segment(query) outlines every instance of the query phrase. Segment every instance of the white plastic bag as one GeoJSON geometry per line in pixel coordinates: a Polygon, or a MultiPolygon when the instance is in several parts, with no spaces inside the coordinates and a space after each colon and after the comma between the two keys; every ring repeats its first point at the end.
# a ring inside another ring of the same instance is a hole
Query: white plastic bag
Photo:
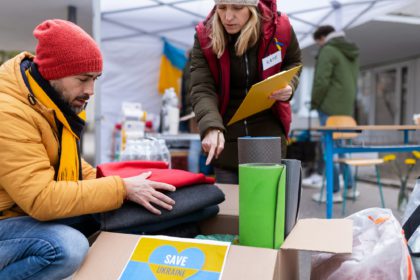
{"type": "Polygon", "coordinates": [[[417,279],[413,271],[411,260],[405,241],[401,226],[392,214],[391,210],[379,208],[371,208],[355,213],[347,218],[353,220],[353,250],[352,254],[331,254],[323,253],[317,254],[312,257],[312,268],[311,279],[334,280],[332,279],[343,280],[361,280],[365,279],[374,280],[413,280],[417,279]]]}

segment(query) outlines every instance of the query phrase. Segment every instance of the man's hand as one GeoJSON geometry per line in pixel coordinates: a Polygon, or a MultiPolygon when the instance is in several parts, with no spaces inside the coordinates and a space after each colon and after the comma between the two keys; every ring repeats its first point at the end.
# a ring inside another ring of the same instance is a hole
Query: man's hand
{"type": "Polygon", "coordinates": [[[203,140],[202,141],[202,147],[205,152],[209,154],[206,161],[206,165],[209,165],[214,157],[217,159],[221,152],[223,151],[225,142],[224,136],[222,132],[220,130],[216,129],[210,129],[206,134],[203,140]]]}
{"type": "Polygon", "coordinates": [[[289,85],[284,88],[273,92],[269,97],[270,99],[274,99],[277,101],[287,101],[291,98],[292,94],[292,87],[289,85]]]}
{"type": "Polygon", "coordinates": [[[174,191],[177,189],[173,186],[165,183],[161,183],[148,180],[147,179],[151,174],[151,172],[147,172],[136,176],[123,179],[126,189],[127,196],[125,197],[129,200],[141,205],[151,212],[157,215],[161,215],[161,211],[154,207],[152,204],[156,205],[168,210],[172,210],[175,201],[158,190],[167,191],[174,191]]]}

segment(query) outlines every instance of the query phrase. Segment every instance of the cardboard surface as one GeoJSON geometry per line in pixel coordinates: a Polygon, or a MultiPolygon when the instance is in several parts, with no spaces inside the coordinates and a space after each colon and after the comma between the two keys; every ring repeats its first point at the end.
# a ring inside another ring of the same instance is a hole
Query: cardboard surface
{"type": "Polygon", "coordinates": [[[232,245],[230,248],[222,280],[253,280],[274,279],[275,270],[278,252],[278,250],[240,246],[236,246],[232,245]]]}
{"type": "Polygon", "coordinates": [[[138,240],[139,236],[115,233],[102,232],[98,237],[90,249],[87,256],[79,270],[75,274],[73,279],[82,280],[90,280],[94,279],[109,280],[114,280],[118,279],[138,240]]]}
{"type": "MultiPolygon", "coordinates": [[[[102,232],[93,245],[81,267],[74,276],[73,280],[89,280],[93,279],[108,280],[113,280],[118,279],[123,269],[139,239],[139,235],[122,234],[116,233],[102,232]]],[[[253,280],[258,279],[262,280],[267,279],[273,279],[276,265],[278,250],[238,246],[232,245],[227,256],[225,268],[222,278],[224,280],[234,279],[253,280]]]]}
{"type": "Polygon", "coordinates": [[[283,249],[288,249],[312,251],[317,251],[335,253],[352,253],[352,221],[345,219],[332,219],[328,220],[324,219],[304,219],[299,220],[286,240],[281,247],[283,249]]]}
{"type": "MultiPolygon", "coordinates": [[[[291,280],[300,279],[299,274],[299,260],[298,256],[299,252],[295,250],[278,250],[278,254],[277,263],[275,269],[275,274],[274,279],[279,280],[291,280]]],[[[306,264],[310,266],[310,263],[306,264]]]]}
{"type": "MultiPolygon", "coordinates": [[[[343,220],[306,219],[299,220],[280,250],[267,249],[232,245],[227,256],[225,269],[222,278],[224,280],[274,280],[280,280],[299,279],[299,273],[298,250],[321,251],[335,253],[351,253],[352,241],[352,224],[350,220],[343,220]]],[[[74,276],[74,280],[89,280],[93,279],[104,280],[114,280],[118,278],[138,240],[139,236],[126,234],[102,232],[94,243],[81,267],[74,276]]],[[[216,233],[227,234],[238,234],[239,222],[239,198],[238,193],[239,189],[237,185],[218,185],[226,195],[226,201],[220,205],[220,212],[218,216],[203,222],[200,225],[203,234],[212,234],[216,233]]]]}
{"type": "Polygon", "coordinates": [[[239,190],[238,185],[224,184],[215,184],[224,192],[225,196],[225,200],[223,203],[219,204],[220,212],[219,210],[219,215],[227,215],[238,216],[239,214],[239,190]]]}
{"type": "Polygon", "coordinates": [[[207,220],[200,223],[200,228],[202,232],[208,234],[208,235],[213,234],[226,234],[237,235],[239,231],[239,220],[237,216],[229,215],[220,215],[220,214],[218,216],[207,220]]]}

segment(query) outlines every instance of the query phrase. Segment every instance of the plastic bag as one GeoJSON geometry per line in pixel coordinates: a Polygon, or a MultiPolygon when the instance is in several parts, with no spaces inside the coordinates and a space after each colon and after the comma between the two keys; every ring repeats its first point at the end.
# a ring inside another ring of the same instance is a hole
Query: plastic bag
{"type": "Polygon", "coordinates": [[[353,250],[352,254],[331,254],[323,253],[317,254],[312,257],[312,268],[311,279],[334,280],[332,279],[346,280],[355,279],[359,280],[366,279],[372,280],[376,279],[381,280],[413,280],[417,279],[413,271],[412,264],[401,226],[392,214],[391,210],[379,208],[371,208],[355,213],[347,218],[353,220],[353,250]]]}

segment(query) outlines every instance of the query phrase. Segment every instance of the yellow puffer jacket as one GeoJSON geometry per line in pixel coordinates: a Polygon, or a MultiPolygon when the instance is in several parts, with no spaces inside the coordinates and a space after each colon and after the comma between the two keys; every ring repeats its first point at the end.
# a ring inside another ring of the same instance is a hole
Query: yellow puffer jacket
{"type": "Polygon", "coordinates": [[[22,53],[0,66],[0,219],[21,215],[29,215],[34,218],[42,221],[107,211],[118,208],[122,205],[125,195],[125,189],[121,177],[110,177],[95,179],[97,171],[82,159],[83,181],[54,181],[55,172],[54,167],[58,161],[58,153],[59,145],[56,126],[53,111],[47,108],[38,102],[32,106],[28,101],[29,92],[23,80],[20,68],[21,61],[26,58],[34,58],[30,53],[22,53]]]}

